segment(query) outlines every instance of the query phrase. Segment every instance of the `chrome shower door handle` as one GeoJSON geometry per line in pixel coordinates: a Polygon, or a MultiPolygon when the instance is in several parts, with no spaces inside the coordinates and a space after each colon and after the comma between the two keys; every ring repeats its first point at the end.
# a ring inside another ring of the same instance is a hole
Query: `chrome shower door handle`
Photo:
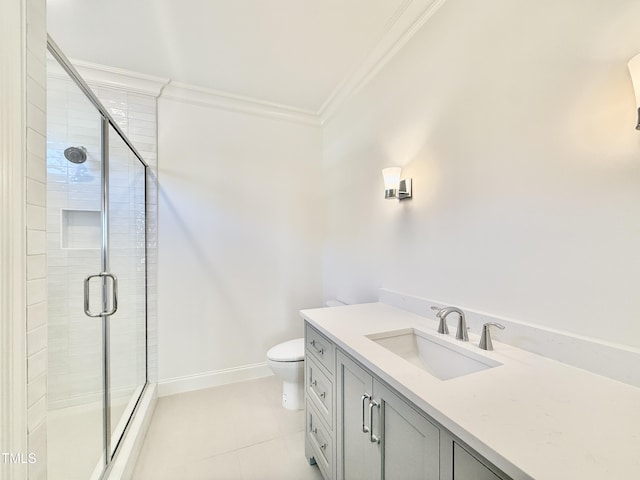
{"type": "Polygon", "coordinates": [[[91,312],[90,307],[90,283],[91,279],[96,278],[100,278],[102,274],[93,274],[95,275],[90,275],[85,278],[84,283],[84,313],[89,317],[94,318],[102,316],[102,312],[96,314],[91,312]]]}
{"type": "Polygon", "coordinates": [[[365,400],[367,400],[371,398],[366,392],[361,398],[361,429],[363,433],[368,433],[370,428],[365,425],[365,400]]]}
{"type": "Polygon", "coordinates": [[[112,288],[112,302],[111,309],[103,313],[103,315],[108,316],[115,314],[118,308],[118,282],[117,278],[114,274],[106,272],[100,273],[100,275],[111,279],[113,283],[112,288]]]}
{"type": "Polygon", "coordinates": [[[113,315],[117,311],[118,305],[118,284],[117,277],[111,273],[101,272],[102,273],[87,276],[84,281],[84,313],[91,318],[97,318],[97,317],[113,315]],[[113,284],[112,289],[113,295],[111,309],[97,313],[90,312],[90,281],[94,278],[103,278],[105,277],[110,278],[113,284]]]}

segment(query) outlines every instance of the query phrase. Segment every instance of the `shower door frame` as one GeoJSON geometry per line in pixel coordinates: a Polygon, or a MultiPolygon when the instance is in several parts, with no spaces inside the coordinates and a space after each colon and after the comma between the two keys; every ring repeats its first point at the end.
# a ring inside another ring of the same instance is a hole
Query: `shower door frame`
{"type": "MultiPolygon", "coordinates": [[[[104,461],[103,468],[100,478],[106,478],[113,460],[143,397],[149,384],[148,375],[148,265],[147,225],[146,220],[147,215],[148,195],[147,181],[150,167],[128,138],[51,37],[47,33],[47,49],[69,76],[85,95],[97,110],[101,117],[101,214],[102,230],[101,273],[109,272],[109,128],[113,128],[144,168],[144,197],[145,215],[144,238],[144,279],[145,283],[144,308],[145,341],[144,364],[144,383],[120,437],[116,439],[116,445],[112,446],[111,431],[110,392],[110,346],[109,315],[101,315],[102,324],[103,372],[103,449],[104,461]]],[[[109,308],[108,303],[108,289],[106,279],[102,278],[102,311],[106,313],[109,308]]]]}

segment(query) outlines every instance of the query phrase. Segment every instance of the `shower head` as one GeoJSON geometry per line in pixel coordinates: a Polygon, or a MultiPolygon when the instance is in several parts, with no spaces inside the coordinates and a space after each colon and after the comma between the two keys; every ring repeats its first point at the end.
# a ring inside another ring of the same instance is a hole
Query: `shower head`
{"type": "Polygon", "coordinates": [[[65,149],[64,154],[65,158],[69,161],[76,164],[81,164],[85,162],[87,158],[87,151],[85,147],[81,146],[77,147],[73,146],[65,149]]]}

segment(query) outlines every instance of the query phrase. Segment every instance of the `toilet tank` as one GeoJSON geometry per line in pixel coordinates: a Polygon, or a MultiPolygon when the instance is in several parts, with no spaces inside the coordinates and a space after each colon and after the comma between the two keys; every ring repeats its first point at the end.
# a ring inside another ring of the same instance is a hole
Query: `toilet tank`
{"type": "Polygon", "coordinates": [[[338,300],[333,299],[325,302],[325,306],[328,307],[333,307],[342,306],[346,305],[346,304],[338,300]]]}

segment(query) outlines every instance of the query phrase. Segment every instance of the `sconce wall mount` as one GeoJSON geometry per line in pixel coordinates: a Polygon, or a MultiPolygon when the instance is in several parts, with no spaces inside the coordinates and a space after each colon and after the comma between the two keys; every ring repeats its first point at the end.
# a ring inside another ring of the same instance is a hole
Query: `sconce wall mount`
{"type": "Polygon", "coordinates": [[[393,199],[404,200],[412,197],[412,178],[405,179],[401,179],[401,167],[389,167],[382,170],[385,187],[385,199],[393,199]]]}

